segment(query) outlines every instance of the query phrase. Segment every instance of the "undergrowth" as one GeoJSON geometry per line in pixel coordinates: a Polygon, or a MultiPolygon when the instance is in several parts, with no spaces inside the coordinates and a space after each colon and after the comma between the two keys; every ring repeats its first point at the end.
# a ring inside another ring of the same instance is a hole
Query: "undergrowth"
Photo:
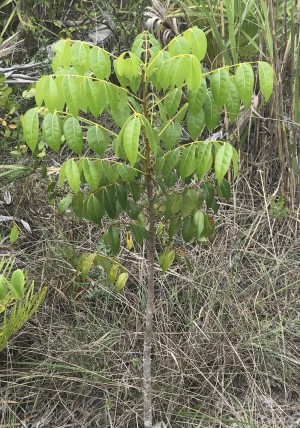
{"type": "MultiPolygon", "coordinates": [[[[193,262],[192,272],[175,265],[164,279],[159,279],[159,268],[156,273],[160,286],[156,301],[153,357],[153,389],[156,412],[155,421],[166,423],[162,427],[296,427],[299,416],[300,361],[298,349],[300,340],[299,253],[298,222],[297,213],[287,212],[285,218],[272,218],[270,204],[265,204],[264,190],[261,186],[252,196],[255,206],[261,208],[254,210],[238,191],[235,196],[238,203],[222,207],[213,242],[184,248],[193,262]]],[[[33,276],[50,289],[46,303],[1,355],[1,423],[6,426],[73,427],[142,427],[142,357],[144,294],[144,255],[123,250],[122,256],[124,263],[130,265],[133,272],[131,282],[124,292],[116,293],[106,281],[101,270],[95,268],[85,284],[76,278],[76,258],[84,251],[94,250],[99,244],[100,231],[87,223],[78,223],[69,215],[62,221],[53,207],[47,205],[40,192],[30,196],[29,206],[38,213],[32,225],[33,236],[23,234],[15,251],[20,264],[29,266],[33,276]]],[[[243,176],[237,186],[244,187],[243,176]]]]}

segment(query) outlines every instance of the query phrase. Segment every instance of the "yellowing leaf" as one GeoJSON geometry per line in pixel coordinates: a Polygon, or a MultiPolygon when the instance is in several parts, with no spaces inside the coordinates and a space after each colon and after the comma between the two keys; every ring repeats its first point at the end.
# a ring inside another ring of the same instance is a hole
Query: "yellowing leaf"
{"type": "Polygon", "coordinates": [[[166,247],[163,251],[163,252],[159,257],[159,263],[163,273],[165,273],[169,268],[173,262],[175,257],[175,250],[172,250],[168,247],[166,247]]]}
{"type": "Polygon", "coordinates": [[[128,279],[128,273],[126,272],[124,272],[120,274],[116,282],[116,291],[122,291],[124,287],[125,286],[128,279]]]}

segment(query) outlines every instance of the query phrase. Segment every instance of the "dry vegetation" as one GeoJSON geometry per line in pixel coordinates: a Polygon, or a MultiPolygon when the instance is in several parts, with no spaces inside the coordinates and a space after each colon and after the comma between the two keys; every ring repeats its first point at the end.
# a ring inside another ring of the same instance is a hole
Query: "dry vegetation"
{"type": "MultiPolygon", "coordinates": [[[[272,134],[274,121],[257,117],[255,111],[241,150],[241,172],[234,189],[232,204],[223,204],[216,220],[217,226],[214,238],[200,246],[178,243],[178,248],[188,256],[193,264],[191,272],[179,262],[163,277],[156,271],[157,290],[153,358],[153,382],[157,427],[238,428],[295,428],[300,426],[300,254],[298,188],[288,195],[282,192],[287,189],[289,179],[282,184],[282,159],[278,159],[278,130],[272,134]]],[[[76,275],[76,261],[83,252],[101,248],[101,229],[86,222],[77,222],[69,212],[63,218],[57,214],[57,207],[48,203],[47,183],[36,173],[23,180],[14,182],[8,187],[13,197],[12,211],[17,207],[17,215],[31,224],[32,235],[24,232],[15,246],[2,246],[0,255],[15,256],[20,267],[26,267],[39,286],[48,285],[49,289],[46,301],[38,312],[14,338],[0,355],[0,427],[61,428],[66,427],[133,428],[142,426],[142,342],[146,260],[143,252],[122,250],[121,258],[132,274],[129,285],[123,293],[115,293],[100,269],[95,268],[84,284],[76,275]]],[[[285,101],[284,110],[292,122],[297,121],[292,107],[285,101]]],[[[299,124],[291,122],[286,135],[297,135],[299,124]]],[[[261,116],[274,114],[271,109],[259,112],[261,116]]],[[[1,233],[7,233],[6,226],[1,225],[1,233]]],[[[276,111],[275,120],[283,113],[276,111]]]]}

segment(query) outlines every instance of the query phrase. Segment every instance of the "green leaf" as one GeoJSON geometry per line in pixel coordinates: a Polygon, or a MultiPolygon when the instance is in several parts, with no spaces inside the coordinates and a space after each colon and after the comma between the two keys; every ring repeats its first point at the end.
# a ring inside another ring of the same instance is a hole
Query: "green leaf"
{"type": "Polygon", "coordinates": [[[61,143],[62,132],[62,128],[61,121],[58,115],[57,114],[53,114],[49,112],[44,118],[42,125],[42,130],[43,138],[48,145],[53,151],[58,152],[59,152],[61,143]]]}
{"type": "Polygon", "coordinates": [[[166,197],[165,210],[165,219],[167,220],[171,217],[179,212],[181,208],[181,196],[176,193],[172,193],[166,197]]]}
{"type": "Polygon", "coordinates": [[[187,118],[186,116],[187,122],[187,128],[188,132],[193,140],[196,140],[199,135],[203,129],[205,125],[205,114],[203,109],[202,109],[196,114],[195,114],[189,109],[187,113],[187,118]]]}
{"type": "MultiPolygon", "coordinates": [[[[97,197],[95,194],[90,194],[87,199],[85,203],[86,203],[86,218],[96,224],[101,224],[102,217],[103,217],[105,212],[104,207],[103,200],[102,202],[101,197],[97,197]]],[[[99,195],[100,196],[100,192],[99,195]]]]}
{"type": "Polygon", "coordinates": [[[134,53],[130,52],[123,52],[119,57],[116,63],[116,67],[117,71],[120,76],[123,76],[130,80],[131,80],[139,75],[140,69],[140,60],[134,53]],[[129,58],[124,58],[126,54],[129,58]]]}
{"type": "Polygon", "coordinates": [[[165,155],[165,159],[163,169],[163,173],[164,177],[166,177],[170,174],[177,164],[181,155],[181,148],[179,147],[171,151],[165,155]]]}
{"type": "Polygon", "coordinates": [[[258,65],[259,80],[261,93],[262,93],[267,102],[271,95],[273,90],[274,80],[274,76],[273,69],[271,65],[265,62],[259,60],[258,65]]]}
{"type": "Polygon", "coordinates": [[[104,86],[103,82],[93,81],[89,78],[84,79],[84,86],[85,94],[87,102],[87,106],[90,111],[95,118],[98,118],[105,109],[107,104],[104,94],[105,94],[104,90],[104,86]]]}
{"type": "Polygon", "coordinates": [[[102,174],[101,163],[96,161],[93,161],[89,159],[84,159],[83,162],[83,170],[85,179],[91,190],[92,191],[96,190],[98,188],[101,175],[102,174]]]}
{"type": "Polygon", "coordinates": [[[116,193],[117,199],[121,207],[125,210],[127,205],[127,196],[128,198],[127,188],[125,184],[118,184],[116,187],[116,193]]]}
{"type": "Polygon", "coordinates": [[[43,81],[43,88],[42,86],[43,94],[43,98],[46,106],[50,112],[54,112],[57,109],[59,109],[60,103],[59,98],[61,98],[61,94],[59,95],[57,86],[56,81],[52,76],[46,76],[46,77],[43,81]]]}
{"type": "Polygon", "coordinates": [[[47,76],[42,76],[38,81],[35,88],[35,97],[36,103],[38,107],[41,107],[44,99],[44,92],[43,87],[45,80],[49,77],[47,76]]]}
{"type": "Polygon", "coordinates": [[[22,124],[24,136],[25,141],[29,148],[34,152],[38,144],[39,136],[39,123],[38,114],[36,108],[32,108],[27,111],[24,115],[22,119],[22,124]]]}
{"type": "Polygon", "coordinates": [[[84,195],[82,192],[78,192],[78,193],[73,195],[72,200],[72,209],[74,213],[80,220],[84,217],[85,211],[85,204],[84,195]]]}
{"type": "Polygon", "coordinates": [[[148,235],[149,235],[147,231],[144,227],[136,225],[137,224],[131,224],[131,226],[132,234],[135,240],[139,245],[143,245],[143,243],[147,238],[148,240],[148,235]]]}
{"type": "Polygon", "coordinates": [[[119,253],[120,247],[120,233],[116,227],[112,225],[111,225],[106,232],[104,236],[104,240],[107,246],[108,245],[110,247],[111,251],[114,255],[117,255],[119,253]]]}
{"type": "Polygon", "coordinates": [[[196,209],[197,207],[196,201],[190,197],[190,195],[186,192],[182,194],[181,209],[182,217],[184,218],[191,215],[196,209]]]}
{"type": "Polygon", "coordinates": [[[162,140],[166,149],[169,150],[173,148],[176,145],[180,138],[182,133],[182,128],[180,124],[176,122],[171,122],[168,126],[164,131],[162,135],[162,140]]]}
{"type": "Polygon", "coordinates": [[[183,148],[182,153],[181,159],[179,165],[179,173],[182,179],[186,179],[185,178],[190,176],[195,170],[195,151],[196,149],[195,144],[191,144],[186,147],[183,148]]]}
{"type": "Polygon", "coordinates": [[[108,139],[107,134],[105,134],[99,126],[91,126],[88,128],[87,137],[87,141],[90,148],[97,154],[101,156],[103,156],[107,148],[108,144],[108,139]]]}
{"type": "Polygon", "coordinates": [[[118,180],[119,176],[119,167],[117,163],[111,163],[107,161],[103,161],[102,165],[103,171],[109,182],[110,183],[114,183],[118,180]]]}
{"type": "Polygon", "coordinates": [[[206,54],[207,48],[207,40],[205,34],[202,30],[195,26],[194,26],[183,33],[183,37],[186,38],[189,43],[192,54],[196,56],[199,61],[203,60],[206,54]]]}
{"type": "Polygon", "coordinates": [[[190,45],[188,40],[180,35],[176,37],[169,43],[168,47],[168,51],[170,52],[171,57],[177,56],[179,55],[190,54],[190,45]]]}
{"type": "Polygon", "coordinates": [[[198,241],[201,239],[201,236],[205,226],[205,217],[202,211],[197,211],[194,215],[193,219],[195,230],[195,236],[198,241]]]}
{"type": "Polygon", "coordinates": [[[230,81],[230,77],[229,73],[227,69],[218,69],[212,73],[210,81],[211,90],[215,103],[220,109],[224,104],[226,102],[229,91],[230,81]]]}
{"type": "Polygon", "coordinates": [[[198,152],[195,164],[195,168],[196,172],[198,178],[201,179],[208,173],[212,166],[213,159],[212,152],[212,143],[210,142],[203,142],[205,143],[201,143],[198,147],[198,152]]]}
{"type": "Polygon", "coordinates": [[[201,85],[199,89],[198,90],[194,92],[192,91],[188,91],[188,105],[189,109],[193,114],[197,114],[202,108],[206,99],[207,93],[207,89],[206,80],[202,79],[201,85]]]}
{"type": "Polygon", "coordinates": [[[169,268],[172,264],[174,260],[175,256],[175,250],[171,250],[169,247],[165,247],[161,255],[159,257],[159,263],[162,270],[162,273],[165,273],[169,268]]]}
{"type": "Polygon", "coordinates": [[[169,240],[173,239],[176,234],[177,234],[181,227],[181,218],[179,217],[175,217],[170,220],[170,222],[168,230],[169,240]]]}
{"type": "Polygon", "coordinates": [[[106,188],[104,192],[104,203],[105,209],[109,217],[109,218],[114,219],[116,216],[117,212],[116,208],[116,204],[115,187],[113,186],[106,188]]]}
{"type": "Polygon", "coordinates": [[[207,182],[203,184],[203,190],[204,198],[207,208],[211,208],[214,200],[214,188],[212,183],[211,182],[207,182]]]}
{"type": "Polygon", "coordinates": [[[61,199],[58,204],[58,213],[61,215],[69,208],[72,202],[73,196],[72,194],[68,194],[68,195],[61,199]]]}
{"type": "Polygon", "coordinates": [[[89,46],[85,43],[81,41],[75,41],[73,45],[72,46],[72,62],[75,69],[80,75],[84,75],[87,70],[88,72],[89,66],[89,54],[90,50],[89,46]]]}
{"type": "Polygon", "coordinates": [[[128,273],[126,272],[124,272],[120,274],[116,282],[116,286],[115,287],[118,292],[122,291],[125,286],[128,279],[128,273]]]}
{"type": "Polygon", "coordinates": [[[132,168],[125,164],[121,163],[119,165],[118,163],[119,173],[120,177],[121,175],[122,180],[127,181],[132,181],[136,174],[136,171],[132,168]]]}
{"type": "MultiPolygon", "coordinates": [[[[178,56],[180,57],[178,57],[173,58],[170,62],[170,67],[168,71],[168,73],[165,77],[167,81],[167,87],[169,87],[171,83],[171,87],[175,87],[180,88],[183,86],[184,81],[187,76],[188,72],[187,68],[189,67],[189,57],[178,56]]],[[[191,80],[191,76],[190,75],[189,80],[190,81],[191,80]]]]}
{"type": "Polygon", "coordinates": [[[182,96],[182,90],[178,88],[175,88],[169,92],[166,96],[163,103],[164,109],[170,118],[174,116],[176,113],[180,104],[182,96]]]}
{"type": "Polygon", "coordinates": [[[19,231],[18,227],[15,222],[10,232],[10,241],[12,244],[16,242],[19,236],[19,231]]]}
{"type": "Polygon", "coordinates": [[[225,104],[229,118],[231,121],[235,121],[240,111],[240,97],[234,82],[230,81],[229,91],[225,104]]]}
{"type": "Polygon", "coordinates": [[[231,191],[230,184],[225,178],[220,182],[222,183],[218,184],[217,189],[219,196],[224,198],[228,201],[230,200],[231,196],[231,191]]]}
{"type": "Polygon", "coordinates": [[[0,305],[2,300],[6,297],[7,293],[7,285],[6,280],[3,274],[0,274],[0,305]]]}
{"type": "Polygon", "coordinates": [[[217,107],[215,103],[212,95],[211,92],[208,92],[206,98],[204,106],[205,120],[206,125],[209,131],[211,131],[216,128],[220,120],[220,116],[221,116],[219,108],[217,107]]]}
{"type": "Polygon", "coordinates": [[[197,59],[197,58],[193,56],[189,58],[187,58],[188,62],[186,68],[186,74],[185,79],[187,86],[188,90],[190,90],[194,92],[198,91],[201,86],[202,82],[202,72],[201,65],[197,59]]]}
{"type": "Polygon", "coordinates": [[[70,67],[71,63],[72,52],[71,47],[71,40],[69,39],[61,39],[55,44],[54,49],[55,55],[52,62],[52,68],[54,73],[56,73],[59,67],[63,66],[66,70],[70,67]]]}
{"type": "Polygon", "coordinates": [[[24,285],[25,281],[24,274],[20,269],[18,269],[13,272],[10,282],[10,287],[12,295],[15,299],[20,299],[23,297],[24,293],[24,285]]]}
{"type": "Polygon", "coordinates": [[[252,68],[249,63],[243,63],[238,65],[236,70],[235,77],[235,82],[238,92],[243,103],[246,109],[250,108],[252,98],[254,82],[254,76],[252,68]]]}
{"type": "Polygon", "coordinates": [[[111,71],[111,65],[109,55],[106,51],[98,47],[94,46],[90,51],[90,64],[93,72],[98,79],[107,79],[110,77],[111,71]]]}
{"type": "Polygon", "coordinates": [[[215,156],[215,164],[214,166],[216,178],[219,184],[221,183],[226,173],[228,172],[232,158],[233,154],[233,149],[231,144],[226,142],[221,145],[221,146],[217,151],[216,155],[215,156]]]}
{"type": "Polygon", "coordinates": [[[146,135],[149,142],[150,148],[153,154],[156,154],[159,140],[156,130],[154,129],[153,128],[148,120],[145,116],[141,115],[141,119],[144,127],[145,129],[146,135]]]}
{"type": "Polygon", "coordinates": [[[123,130],[122,135],[122,140],[125,153],[132,167],[136,162],[138,154],[139,143],[141,124],[139,117],[135,116],[128,121],[123,130]]]}
{"type": "Polygon", "coordinates": [[[126,205],[125,210],[130,219],[135,220],[137,220],[140,213],[140,212],[136,203],[132,200],[128,200],[126,205]]]}
{"type": "Polygon", "coordinates": [[[193,219],[190,215],[189,217],[186,217],[183,222],[182,232],[182,236],[185,242],[190,242],[194,236],[195,228],[194,224],[193,219]]]}
{"type": "Polygon", "coordinates": [[[79,77],[74,77],[69,75],[65,75],[62,80],[62,89],[63,95],[67,105],[68,109],[73,116],[75,117],[77,116],[80,109],[82,93],[79,83],[80,83],[79,77]]]}
{"type": "Polygon", "coordinates": [[[138,201],[142,193],[143,189],[141,184],[137,181],[133,181],[129,183],[128,184],[128,188],[130,191],[134,200],[137,201],[138,201]]]}
{"type": "Polygon", "coordinates": [[[66,141],[71,150],[75,153],[79,155],[83,154],[82,153],[83,145],[83,136],[81,127],[78,120],[77,119],[73,117],[69,117],[65,122],[63,126],[63,130],[66,141]]]}
{"type": "Polygon", "coordinates": [[[66,161],[66,169],[65,171],[68,182],[71,189],[76,193],[79,191],[80,187],[80,172],[76,163],[73,158],[66,161]]]}

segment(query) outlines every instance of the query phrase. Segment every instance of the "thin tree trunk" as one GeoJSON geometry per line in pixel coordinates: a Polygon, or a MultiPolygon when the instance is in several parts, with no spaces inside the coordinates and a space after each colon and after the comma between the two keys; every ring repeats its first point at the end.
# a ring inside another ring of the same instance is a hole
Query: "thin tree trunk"
{"type": "MultiPolygon", "coordinates": [[[[144,399],[144,428],[152,428],[153,424],[152,393],[151,366],[152,330],[153,332],[154,299],[154,273],[155,251],[155,226],[154,203],[153,199],[154,195],[154,186],[151,168],[151,154],[150,145],[148,140],[145,136],[146,146],[146,150],[145,154],[146,160],[146,178],[147,188],[148,210],[149,233],[147,254],[148,260],[147,302],[146,304],[145,323],[143,359],[143,377],[144,399]]],[[[142,74],[142,88],[143,108],[145,117],[148,117],[146,93],[146,77],[144,71],[142,74]]]]}

